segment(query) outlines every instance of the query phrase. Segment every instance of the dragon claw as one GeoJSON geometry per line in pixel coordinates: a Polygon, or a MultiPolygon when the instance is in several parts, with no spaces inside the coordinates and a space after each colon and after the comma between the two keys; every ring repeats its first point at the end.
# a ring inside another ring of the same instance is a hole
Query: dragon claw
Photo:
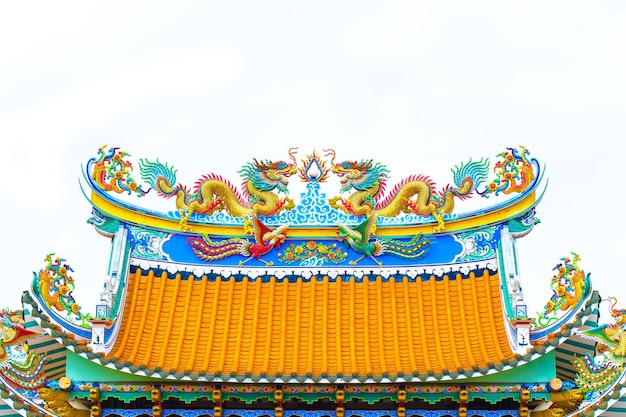
{"type": "Polygon", "coordinates": [[[433,231],[435,232],[439,232],[445,229],[445,224],[444,219],[445,213],[443,209],[441,209],[432,213],[433,216],[437,222],[437,226],[434,227],[433,231]]]}

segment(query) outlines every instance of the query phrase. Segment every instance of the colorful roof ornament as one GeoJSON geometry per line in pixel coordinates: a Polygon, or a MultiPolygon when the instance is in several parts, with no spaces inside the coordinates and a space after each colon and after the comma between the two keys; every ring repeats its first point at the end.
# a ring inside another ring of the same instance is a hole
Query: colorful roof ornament
{"type": "Polygon", "coordinates": [[[50,253],[45,257],[46,265],[38,274],[34,273],[32,288],[33,292],[43,301],[47,307],[66,314],[65,320],[73,322],[79,322],[82,327],[88,327],[87,320],[92,317],[89,313],[85,314],[81,313],[81,308],[72,295],[75,285],[74,279],[70,274],[73,270],[64,258],[56,257],[54,253],[50,253]]]}
{"type": "Polygon", "coordinates": [[[477,192],[482,196],[487,198],[492,194],[496,196],[500,194],[521,193],[531,186],[537,174],[539,167],[537,160],[533,158],[529,158],[529,152],[524,146],[520,146],[520,149],[514,148],[509,148],[496,156],[503,158],[495,163],[494,170],[496,174],[496,178],[489,183],[485,190],[477,192]]]}
{"type": "Polygon", "coordinates": [[[278,249],[285,240],[287,230],[290,225],[283,225],[274,229],[270,228],[261,222],[255,215],[252,219],[251,230],[254,236],[254,241],[238,238],[232,238],[217,242],[212,241],[208,236],[189,238],[188,242],[195,254],[201,259],[208,261],[220,260],[233,255],[240,255],[247,258],[239,262],[239,268],[248,261],[253,258],[258,260],[264,263],[268,266],[272,266],[273,262],[266,262],[261,257],[274,249],[278,249]]]}
{"type": "Polygon", "coordinates": [[[590,291],[590,279],[578,265],[580,258],[578,254],[572,252],[573,257],[565,257],[552,269],[558,271],[551,279],[551,286],[553,294],[545,306],[543,312],[538,313],[537,326],[547,326],[552,322],[558,320],[559,315],[558,312],[573,309],[577,306],[590,291]]]}
{"type": "Polygon", "coordinates": [[[132,164],[125,158],[131,155],[126,152],[121,151],[119,147],[109,148],[105,145],[98,150],[98,157],[90,160],[89,164],[93,181],[102,189],[106,191],[112,191],[116,193],[136,194],[139,198],[148,192],[143,190],[140,185],[130,176],[133,169],[132,164]]]}

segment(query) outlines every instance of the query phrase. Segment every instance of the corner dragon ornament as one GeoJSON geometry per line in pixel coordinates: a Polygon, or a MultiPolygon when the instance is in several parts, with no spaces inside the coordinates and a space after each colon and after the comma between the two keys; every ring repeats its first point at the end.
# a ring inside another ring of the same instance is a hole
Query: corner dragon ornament
{"type": "Polygon", "coordinates": [[[186,186],[176,183],[176,169],[158,161],[154,162],[142,159],[139,164],[142,179],[148,183],[161,196],[167,198],[176,197],[176,207],[180,215],[179,225],[181,230],[190,231],[189,220],[194,213],[210,215],[223,210],[233,217],[242,217],[247,220],[253,215],[269,216],[278,214],[283,210],[287,211],[295,207],[293,200],[287,196],[281,198],[275,192],[287,193],[288,178],[297,172],[295,154],[296,148],[291,148],[288,153],[293,163],[282,161],[275,162],[254,160],[244,165],[239,172],[243,180],[244,192],[242,193],[229,182],[220,176],[213,174],[204,175],[196,182],[192,193],[186,186]]]}
{"type": "Polygon", "coordinates": [[[346,213],[361,216],[374,217],[374,223],[377,216],[394,217],[402,213],[414,213],[418,215],[431,216],[436,220],[437,224],[434,228],[435,233],[445,229],[444,216],[453,212],[455,198],[464,199],[469,198],[473,192],[482,182],[486,181],[489,165],[488,159],[484,158],[479,161],[470,161],[452,170],[454,177],[454,186],[447,185],[440,193],[436,191],[434,182],[427,176],[415,175],[405,178],[388,193],[386,197],[382,198],[385,189],[389,171],[382,163],[375,163],[371,160],[334,162],[336,154],[334,150],[330,149],[324,151],[333,156],[331,162],[333,172],[341,179],[341,193],[355,190],[347,199],[340,196],[332,197],[329,201],[330,206],[346,213]]]}
{"type": "Polygon", "coordinates": [[[72,294],[75,286],[74,278],[70,274],[73,270],[66,261],[66,259],[54,256],[54,253],[50,253],[45,258],[46,266],[37,273],[33,273],[33,277],[32,288],[34,293],[42,299],[46,306],[59,312],[66,312],[69,322],[80,321],[81,327],[89,327],[88,321],[91,317],[90,313],[82,314],[80,305],[75,300],[72,294]]]}
{"type": "Polygon", "coordinates": [[[143,190],[139,184],[130,176],[133,169],[132,163],[125,159],[129,154],[118,147],[114,147],[107,149],[107,144],[98,149],[98,158],[93,158],[88,162],[92,167],[92,171],[91,176],[95,183],[104,191],[112,191],[119,194],[126,193],[130,195],[134,193],[139,197],[144,196],[148,192],[143,190]]]}
{"type": "Polygon", "coordinates": [[[575,382],[589,397],[604,390],[616,382],[623,373],[626,363],[626,310],[614,308],[618,300],[613,297],[608,297],[612,301],[610,312],[614,322],[610,324],[603,324],[599,326],[577,332],[578,335],[597,342],[595,356],[587,352],[584,356],[576,356],[572,363],[577,372],[575,382]]]}
{"type": "Polygon", "coordinates": [[[590,290],[590,278],[578,265],[580,257],[577,253],[572,252],[573,257],[565,257],[552,269],[558,272],[552,277],[550,285],[552,289],[553,293],[551,297],[545,305],[542,312],[538,313],[538,317],[537,322],[538,326],[546,326],[558,319],[558,311],[567,311],[576,307],[590,290]]]}
{"type": "Polygon", "coordinates": [[[483,191],[476,191],[483,197],[488,198],[491,193],[497,196],[501,193],[506,195],[513,193],[520,193],[526,190],[533,182],[539,169],[539,164],[537,160],[529,157],[529,150],[523,146],[520,146],[520,151],[516,148],[508,148],[496,156],[503,158],[494,164],[495,179],[489,183],[483,191]]]}

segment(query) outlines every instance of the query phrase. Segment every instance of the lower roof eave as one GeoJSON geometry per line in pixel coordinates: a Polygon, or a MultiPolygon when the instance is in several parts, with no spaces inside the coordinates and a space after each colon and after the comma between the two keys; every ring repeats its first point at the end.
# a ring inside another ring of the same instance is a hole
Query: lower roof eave
{"type": "Polygon", "coordinates": [[[521,366],[529,364],[541,359],[554,350],[554,346],[543,347],[523,355],[519,355],[505,365],[501,364],[476,370],[469,370],[464,373],[457,372],[444,374],[390,375],[365,376],[357,375],[346,376],[342,375],[321,375],[317,376],[307,375],[239,375],[231,373],[227,375],[217,374],[207,374],[175,373],[150,369],[133,369],[129,366],[108,359],[100,354],[96,354],[73,345],[67,345],[68,349],[74,352],[80,357],[87,360],[96,365],[134,377],[145,377],[147,382],[152,381],[156,383],[169,381],[216,384],[284,384],[289,385],[310,384],[329,385],[344,384],[348,385],[371,384],[377,385],[392,384],[410,384],[455,383],[464,384],[475,383],[484,377],[495,377],[499,374],[519,370],[521,366]]]}

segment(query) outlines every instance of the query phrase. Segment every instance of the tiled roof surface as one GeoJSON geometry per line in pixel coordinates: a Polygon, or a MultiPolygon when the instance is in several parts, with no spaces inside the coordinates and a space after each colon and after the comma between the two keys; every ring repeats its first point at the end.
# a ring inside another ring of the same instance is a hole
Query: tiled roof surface
{"type": "Polygon", "coordinates": [[[501,304],[498,273],[481,270],[476,274],[411,279],[407,277],[384,279],[379,276],[363,277],[362,282],[356,280],[313,276],[310,280],[243,279],[170,276],[165,272],[159,276],[138,269],[130,276],[121,329],[109,357],[120,363],[174,372],[200,374],[322,376],[338,375],[363,376],[431,374],[489,367],[514,358],[506,333],[501,304]]]}

